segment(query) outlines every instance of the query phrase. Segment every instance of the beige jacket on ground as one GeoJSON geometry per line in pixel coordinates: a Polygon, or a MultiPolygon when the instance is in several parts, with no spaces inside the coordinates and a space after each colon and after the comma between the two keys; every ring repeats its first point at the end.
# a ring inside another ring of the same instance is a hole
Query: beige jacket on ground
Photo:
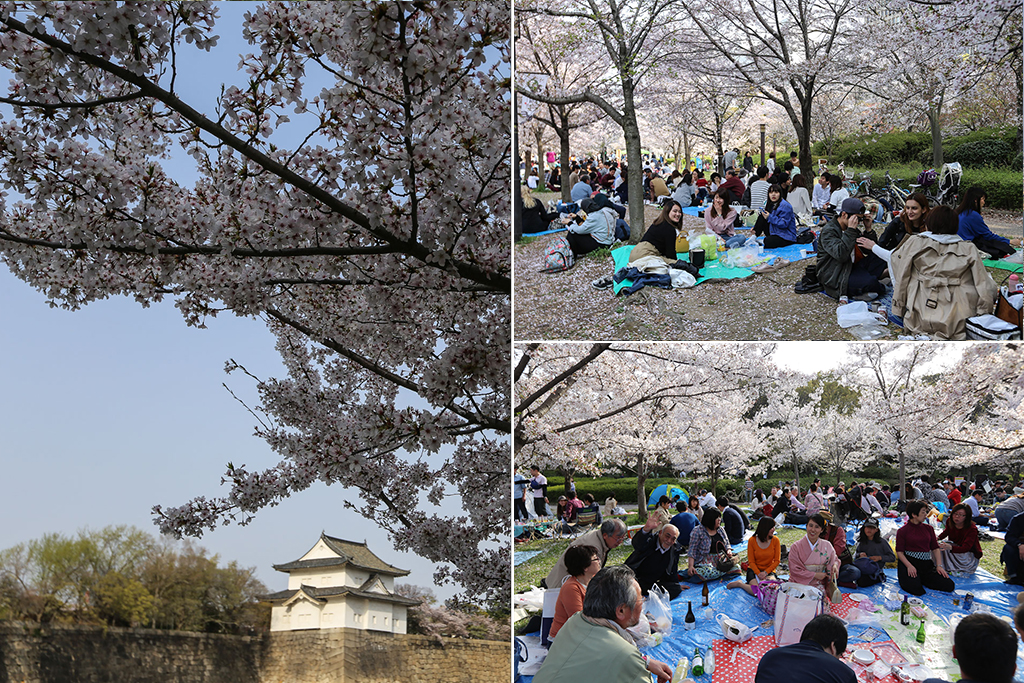
{"type": "Polygon", "coordinates": [[[893,314],[903,316],[905,329],[916,334],[927,334],[942,340],[962,340],[966,338],[966,318],[992,312],[998,288],[984,266],[978,250],[973,243],[964,241],[955,235],[942,235],[924,233],[910,236],[899,249],[892,252],[890,267],[894,290],[893,314]]]}

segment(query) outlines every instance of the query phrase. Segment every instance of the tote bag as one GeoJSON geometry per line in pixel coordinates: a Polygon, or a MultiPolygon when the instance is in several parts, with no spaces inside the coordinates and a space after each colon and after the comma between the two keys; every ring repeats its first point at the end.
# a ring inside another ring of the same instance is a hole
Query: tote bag
{"type": "Polygon", "coordinates": [[[789,645],[799,642],[803,629],[809,621],[823,612],[822,601],[822,593],[818,588],[801,584],[786,582],[779,588],[776,603],[774,621],[774,633],[777,646],[789,645]]]}

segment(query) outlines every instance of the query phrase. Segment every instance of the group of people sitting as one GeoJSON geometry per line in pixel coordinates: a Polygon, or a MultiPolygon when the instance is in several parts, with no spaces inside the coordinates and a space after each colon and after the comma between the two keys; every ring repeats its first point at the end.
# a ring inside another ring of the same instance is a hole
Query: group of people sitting
{"type": "MultiPolygon", "coordinates": [[[[645,562],[639,562],[640,572],[630,564],[603,567],[608,551],[625,541],[626,529],[617,519],[599,532],[598,544],[571,544],[549,576],[549,581],[560,570],[568,573],[560,591],[551,633],[553,641],[534,683],[569,683],[589,679],[621,683],[650,682],[652,673],[659,683],[668,683],[673,673],[670,665],[641,653],[630,630],[643,619],[645,562]]],[[[758,662],[754,683],[778,683],[801,680],[829,683],[856,683],[856,673],[840,659],[848,648],[848,634],[842,619],[823,613],[806,623],[798,643],[770,649],[758,662]]],[[[993,615],[980,613],[965,616],[952,634],[952,656],[959,667],[961,680],[991,683],[1010,683],[1016,670],[1017,634],[1009,624],[993,615]]],[[[842,563],[832,543],[822,538],[830,523],[819,512],[808,521],[806,536],[795,543],[790,553],[790,580],[820,586],[828,591],[840,575],[842,563]]],[[[773,536],[774,520],[765,516],[751,542],[760,550],[749,553],[748,583],[768,580],[778,565],[778,539],[773,536]]],[[[645,527],[641,541],[634,540],[634,556],[642,555],[660,566],[671,562],[678,551],[678,530],[670,522],[659,529],[645,527]]],[[[882,564],[892,554],[887,542],[877,536],[877,525],[864,524],[856,551],[857,559],[882,564]]],[[[1015,628],[1024,638],[1024,606],[1015,613],[1015,628]]],[[[934,677],[925,683],[945,683],[934,677]]],[[[917,573],[923,569],[916,563],[911,565],[917,573]]],[[[897,550],[902,560],[908,550],[897,550]]]]}
{"type": "MultiPolygon", "coordinates": [[[[966,320],[973,316],[991,313],[996,299],[997,285],[982,263],[985,255],[999,258],[1016,252],[1008,239],[991,232],[980,215],[987,196],[983,188],[967,189],[960,207],[930,206],[928,198],[918,192],[909,198],[903,211],[878,235],[872,227],[878,209],[868,207],[862,199],[849,197],[842,200],[835,216],[824,224],[816,242],[816,279],[821,289],[834,298],[844,297],[871,300],[886,293],[886,282],[893,286],[892,314],[903,317],[904,328],[913,333],[928,335],[938,339],[966,339],[966,320]]],[[[798,291],[814,291],[814,287],[805,285],[798,291]]]]}

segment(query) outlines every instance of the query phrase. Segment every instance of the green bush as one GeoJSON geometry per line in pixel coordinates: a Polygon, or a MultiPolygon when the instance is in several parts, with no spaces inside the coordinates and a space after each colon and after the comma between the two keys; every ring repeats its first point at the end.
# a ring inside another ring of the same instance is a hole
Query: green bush
{"type": "MultiPolygon", "coordinates": [[[[579,497],[589,492],[599,504],[603,504],[604,500],[614,493],[614,497],[621,503],[637,504],[636,490],[637,484],[637,477],[624,477],[622,478],[575,478],[576,490],[579,497]]],[[[645,480],[645,491],[648,498],[653,490],[661,484],[676,485],[682,488],[689,494],[697,489],[710,487],[710,480],[680,480],[674,477],[658,477],[645,480]]],[[[714,496],[728,495],[735,500],[743,493],[745,479],[719,479],[714,496]]],[[[557,482],[549,476],[548,499],[553,503],[557,501],[558,497],[565,494],[564,480],[560,478],[557,482]]]]}
{"type": "Polygon", "coordinates": [[[986,207],[1015,210],[1020,210],[1022,206],[1022,196],[1021,191],[1024,174],[1020,169],[1013,171],[984,168],[965,169],[960,185],[961,195],[970,187],[977,185],[986,188],[986,207]]]}
{"type": "Polygon", "coordinates": [[[1024,169],[1024,155],[1019,150],[1016,155],[1011,161],[1009,168],[1012,170],[1019,170],[1024,169]]]}
{"type": "Polygon", "coordinates": [[[902,163],[914,160],[923,149],[930,146],[931,140],[930,133],[895,132],[886,134],[857,136],[846,140],[840,144],[830,159],[830,163],[844,162],[846,166],[857,165],[876,167],[887,164],[902,163]]]}
{"type": "Polygon", "coordinates": [[[966,168],[1003,167],[1008,165],[1015,150],[1012,145],[996,138],[965,143],[957,146],[952,151],[945,153],[944,158],[947,163],[958,162],[966,168]]]}

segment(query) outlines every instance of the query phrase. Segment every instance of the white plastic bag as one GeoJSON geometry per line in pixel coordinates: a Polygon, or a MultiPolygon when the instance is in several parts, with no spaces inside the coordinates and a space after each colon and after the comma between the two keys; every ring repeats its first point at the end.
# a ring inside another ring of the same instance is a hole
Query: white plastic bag
{"type": "Polygon", "coordinates": [[[852,327],[857,325],[874,326],[884,325],[886,321],[878,314],[870,311],[866,302],[860,301],[855,301],[837,307],[837,320],[839,325],[844,328],[852,327]]]}
{"type": "Polygon", "coordinates": [[[760,246],[757,244],[755,239],[752,245],[749,240],[743,246],[730,249],[722,256],[722,263],[730,267],[741,267],[748,268],[757,264],[767,258],[761,255],[760,246]]]}
{"type": "Polygon", "coordinates": [[[660,632],[666,635],[671,634],[673,620],[669,594],[665,589],[654,583],[645,601],[644,608],[644,614],[651,625],[651,630],[660,632]]]}

